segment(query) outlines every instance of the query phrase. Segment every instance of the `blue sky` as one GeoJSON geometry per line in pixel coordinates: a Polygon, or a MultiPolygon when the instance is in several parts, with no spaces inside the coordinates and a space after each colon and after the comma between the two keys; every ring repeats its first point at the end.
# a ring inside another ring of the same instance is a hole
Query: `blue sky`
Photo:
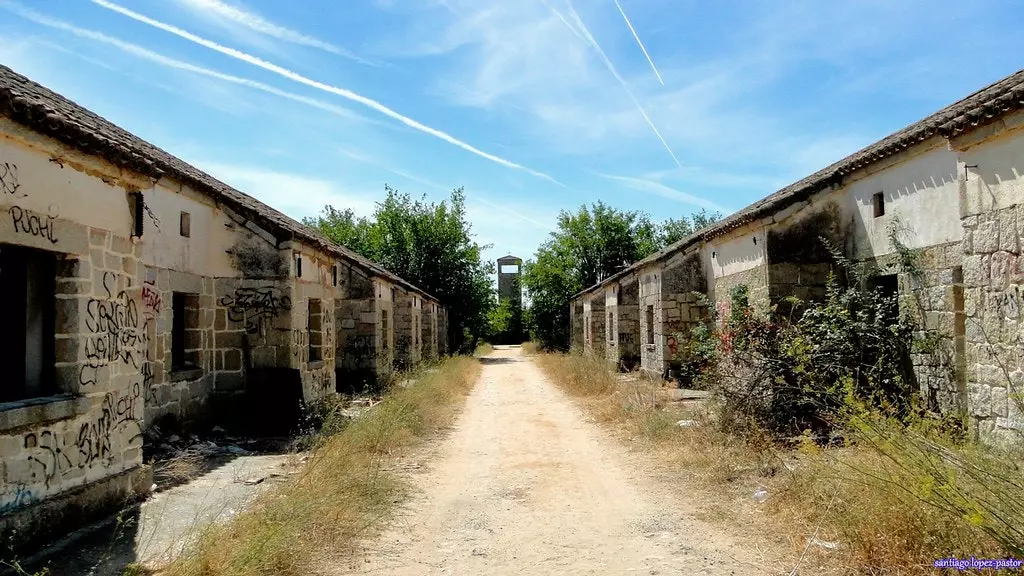
{"type": "Polygon", "coordinates": [[[880,1],[701,2],[686,0],[217,0],[0,0],[0,61],[294,217],[314,215],[327,203],[368,214],[388,183],[405,192],[440,200],[453,186],[465,186],[477,241],[494,245],[489,257],[511,253],[527,258],[550,231],[559,210],[602,199],[615,207],[645,210],[659,220],[706,208],[730,213],[1024,66],[1024,12],[1017,1],[880,1]]]}

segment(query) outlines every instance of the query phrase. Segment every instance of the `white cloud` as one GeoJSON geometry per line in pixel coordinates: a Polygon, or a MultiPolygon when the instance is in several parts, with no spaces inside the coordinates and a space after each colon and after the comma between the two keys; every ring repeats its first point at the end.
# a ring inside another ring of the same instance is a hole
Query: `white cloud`
{"type": "Polygon", "coordinates": [[[341,209],[352,209],[357,215],[364,216],[371,215],[375,207],[375,198],[365,191],[343,189],[336,181],[307,175],[273,170],[264,167],[199,160],[193,164],[224,182],[297,219],[318,214],[326,204],[341,209]]]}
{"type": "Polygon", "coordinates": [[[310,87],[340,96],[368,107],[409,127],[440,139],[480,157],[510,168],[521,170],[561,186],[560,182],[548,175],[511,161],[485,152],[442,131],[428,126],[395,111],[376,101],[346,89],[330,85],[310,79],[300,74],[241,51],[221,45],[211,40],[203,38],[179,28],[153,19],[106,0],[91,0],[96,4],[140,22],[144,23],[228,56],[248,63],[310,87]]]}
{"type": "Polygon", "coordinates": [[[205,14],[214,16],[276,39],[291,43],[321,50],[367,65],[378,65],[336,45],[311,36],[273,22],[254,12],[246,10],[239,6],[226,3],[220,0],[178,0],[188,8],[205,14]]]}

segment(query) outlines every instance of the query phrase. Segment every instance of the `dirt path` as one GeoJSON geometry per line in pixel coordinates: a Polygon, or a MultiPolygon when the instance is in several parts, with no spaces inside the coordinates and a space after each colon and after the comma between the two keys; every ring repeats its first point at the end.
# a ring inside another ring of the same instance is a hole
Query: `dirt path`
{"type": "Polygon", "coordinates": [[[513,574],[519,576],[539,574],[768,574],[753,546],[730,538],[696,517],[681,488],[671,492],[625,457],[621,447],[596,425],[585,421],[579,409],[549,382],[536,365],[514,348],[497,351],[485,359],[482,375],[453,431],[413,480],[420,492],[409,504],[391,529],[373,543],[357,566],[341,568],[365,574],[513,574]]]}

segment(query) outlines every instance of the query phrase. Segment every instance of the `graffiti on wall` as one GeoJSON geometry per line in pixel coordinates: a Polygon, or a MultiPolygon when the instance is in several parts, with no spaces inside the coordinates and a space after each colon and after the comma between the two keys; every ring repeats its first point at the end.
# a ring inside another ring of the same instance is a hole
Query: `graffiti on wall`
{"type": "Polygon", "coordinates": [[[55,233],[55,227],[56,215],[45,215],[14,205],[9,208],[9,213],[11,217],[13,228],[15,232],[41,238],[47,240],[52,244],[57,244],[58,240],[55,233]]]}
{"type": "Polygon", "coordinates": [[[160,293],[156,288],[153,282],[147,281],[143,283],[142,290],[142,301],[147,314],[158,315],[162,308],[162,301],[160,293]]]}
{"type": "Polygon", "coordinates": [[[1019,285],[1013,285],[995,296],[996,305],[1002,318],[1010,318],[1019,319],[1024,296],[1019,285]]]}
{"type": "Polygon", "coordinates": [[[0,163],[0,192],[4,195],[16,195],[20,187],[18,176],[18,169],[17,165],[6,162],[0,163]]]}
{"type": "Polygon", "coordinates": [[[123,290],[115,292],[117,284],[117,275],[111,272],[105,272],[103,276],[103,289],[106,297],[90,299],[87,303],[85,321],[86,335],[84,349],[86,361],[80,372],[80,385],[95,384],[98,370],[114,363],[120,362],[136,370],[140,369],[141,349],[145,351],[147,347],[145,326],[140,326],[140,320],[136,301],[123,290]]]}
{"type": "Polygon", "coordinates": [[[23,436],[23,446],[28,453],[27,459],[29,464],[27,477],[16,479],[24,483],[42,483],[48,490],[54,481],[76,470],[90,469],[96,466],[109,467],[114,454],[115,439],[127,439],[127,445],[118,447],[124,448],[134,445],[141,445],[142,433],[141,415],[142,407],[140,384],[136,383],[125,391],[110,392],[105,395],[98,415],[87,419],[77,429],[77,433],[62,434],[49,429],[29,432],[23,436]]]}
{"type": "Polygon", "coordinates": [[[235,290],[233,294],[225,296],[220,300],[220,304],[228,309],[228,318],[234,322],[242,323],[247,333],[265,335],[267,327],[280,312],[291,310],[291,301],[289,296],[282,294],[279,288],[272,286],[256,288],[240,287],[235,290]]]}

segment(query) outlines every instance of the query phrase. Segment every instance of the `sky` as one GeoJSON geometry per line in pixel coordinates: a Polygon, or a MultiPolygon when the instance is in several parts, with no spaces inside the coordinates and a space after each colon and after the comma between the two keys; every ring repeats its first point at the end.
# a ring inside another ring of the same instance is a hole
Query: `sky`
{"type": "Polygon", "coordinates": [[[729,214],[1023,67],[1024,11],[1018,1],[975,0],[968,5],[946,0],[783,1],[583,0],[0,0],[0,62],[69,98],[296,219],[317,214],[327,204],[368,216],[384,194],[384,184],[437,202],[461,185],[466,190],[468,215],[478,242],[490,245],[488,259],[510,254],[528,258],[553,230],[559,211],[602,200],[616,208],[645,211],[658,221],[704,209],[729,214]]]}

